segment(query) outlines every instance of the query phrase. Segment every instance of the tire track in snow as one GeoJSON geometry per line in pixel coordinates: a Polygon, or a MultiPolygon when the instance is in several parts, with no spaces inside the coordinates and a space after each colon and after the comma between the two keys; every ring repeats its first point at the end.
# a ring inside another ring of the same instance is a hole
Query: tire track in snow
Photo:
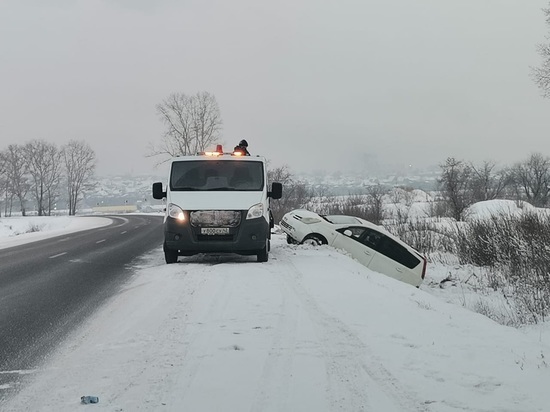
{"type": "Polygon", "coordinates": [[[277,271],[281,273],[284,281],[302,303],[316,329],[326,363],[327,375],[327,393],[329,397],[331,410],[375,411],[413,411],[424,412],[429,410],[429,406],[422,403],[414,394],[409,392],[403,384],[384,367],[382,363],[368,347],[357,335],[340,320],[324,312],[317,304],[314,297],[308,293],[302,283],[302,272],[293,264],[291,254],[282,259],[278,259],[280,264],[277,271]],[[282,271],[280,266],[287,266],[282,271]]]}
{"type": "Polygon", "coordinates": [[[289,391],[290,381],[289,377],[292,373],[292,369],[296,348],[297,318],[297,309],[295,303],[289,299],[288,287],[278,280],[278,273],[269,267],[274,263],[268,263],[261,267],[268,268],[267,275],[274,278],[280,287],[281,299],[278,309],[278,323],[270,330],[273,334],[270,351],[263,365],[262,371],[252,406],[250,411],[267,411],[270,405],[274,410],[283,411],[293,409],[293,405],[289,404],[289,391]]]}
{"type": "Polygon", "coordinates": [[[193,392],[197,377],[205,360],[211,356],[215,343],[213,337],[216,325],[208,324],[222,317],[231,298],[233,288],[230,277],[224,275],[222,280],[210,281],[219,271],[216,264],[209,261],[197,261],[190,260],[171,266],[161,266],[167,273],[158,273],[152,276],[174,276],[178,278],[177,282],[168,282],[178,290],[170,296],[177,296],[176,300],[165,304],[166,310],[161,316],[160,321],[155,328],[153,336],[149,336],[148,340],[139,342],[138,358],[147,360],[137,371],[135,367],[130,368],[133,373],[128,380],[129,384],[111,398],[115,404],[121,400],[138,399],[143,397],[142,388],[147,386],[151,398],[165,399],[165,407],[172,411],[175,405],[184,405],[193,392]],[[205,296],[209,298],[201,302],[205,296]],[[179,269],[174,273],[173,268],[179,269]]]}
{"type": "MultiPolygon", "coordinates": [[[[288,364],[270,361],[275,357],[267,356],[268,350],[262,345],[255,347],[252,343],[259,343],[253,336],[259,334],[273,339],[272,347],[292,344],[287,341],[281,341],[276,331],[280,328],[286,329],[287,320],[278,309],[285,306],[284,299],[276,304],[272,301],[273,289],[277,282],[270,271],[265,269],[271,264],[263,264],[235,262],[230,260],[205,268],[203,263],[199,277],[211,277],[212,282],[207,281],[200,293],[194,312],[191,316],[194,323],[187,328],[185,345],[189,354],[186,359],[182,374],[177,378],[175,387],[181,393],[168,404],[179,404],[184,411],[200,402],[202,410],[220,410],[221,405],[228,410],[266,411],[275,406],[275,410],[287,410],[285,402],[288,389],[288,380],[271,381],[272,369],[289,370],[288,364]],[[217,399],[208,399],[198,400],[201,391],[208,391],[223,385],[223,378],[242,380],[242,394],[241,398],[235,393],[218,393],[217,399]],[[204,372],[219,367],[223,364],[225,369],[219,369],[218,380],[205,382],[208,375],[204,372]],[[236,374],[226,367],[232,360],[238,359],[240,369],[236,374]],[[264,364],[258,364],[256,357],[257,352],[266,353],[264,364]],[[244,370],[248,371],[251,375],[241,376],[244,370]],[[258,379],[250,378],[257,373],[258,379]],[[247,265],[244,269],[241,265],[247,265]]],[[[293,337],[295,333],[285,333],[284,338],[293,337]]],[[[288,326],[292,332],[294,327],[288,326]]]]}
{"type": "MultiPolygon", "coordinates": [[[[139,399],[142,395],[141,390],[144,386],[148,387],[151,395],[161,397],[165,392],[166,388],[175,378],[170,371],[180,369],[185,362],[188,354],[187,346],[179,338],[183,335],[187,335],[186,331],[189,325],[186,321],[187,314],[185,309],[192,305],[194,294],[204,284],[204,279],[192,276],[192,267],[184,267],[186,268],[170,276],[178,276],[182,294],[176,294],[177,298],[174,302],[166,305],[167,312],[162,313],[155,309],[154,313],[161,316],[157,325],[153,331],[148,330],[149,335],[140,340],[124,341],[118,342],[119,347],[132,347],[137,348],[136,363],[141,365],[137,368],[132,365],[133,361],[129,359],[128,371],[129,375],[122,386],[110,399],[113,404],[119,403],[124,404],[129,399],[139,399]],[[160,346],[166,348],[160,354],[158,350],[160,346]],[[173,354],[179,354],[175,358],[173,354]]],[[[105,348],[111,351],[116,348],[105,348]]],[[[167,275],[163,273],[159,275],[167,275]]]]}
{"type": "MultiPolygon", "coordinates": [[[[198,372],[204,360],[208,356],[208,350],[213,348],[209,345],[205,346],[200,342],[212,342],[213,329],[202,322],[196,323],[196,330],[191,326],[186,329],[190,332],[186,334],[187,340],[183,343],[187,353],[194,355],[201,352],[200,356],[186,357],[185,362],[185,375],[179,376],[177,384],[178,388],[186,388],[185,393],[191,390],[198,372]],[[202,351],[198,348],[204,347],[202,351]]],[[[228,276],[223,276],[223,282],[212,283],[218,285],[210,302],[212,303],[203,318],[205,322],[210,322],[214,319],[216,314],[220,315],[225,313],[227,306],[232,294],[231,282],[228,276]]],[[[208,273],[212,271],[212,267],[199,263],[194,272],[198,272],[196,275],[200,277],[205,277],[208,273]]]]}

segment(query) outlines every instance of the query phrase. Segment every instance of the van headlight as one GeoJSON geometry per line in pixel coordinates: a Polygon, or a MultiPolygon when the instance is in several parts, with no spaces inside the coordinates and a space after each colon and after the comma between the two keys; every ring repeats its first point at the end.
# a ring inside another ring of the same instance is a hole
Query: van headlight
{"type": "Polygon", "coordinates": [[[170,203],[168,207],[168,213],[169,217],[173,218],[179,221],[180,222],[185,222],[186,220],[185,214],[183,210],[178,206],[174,204],[170,203]]]}
{"type": "Polygon", "coordinates": [[[264,212],[264,207],[262,203],[257,203],[259,204],[254,205],[248,210],[247,214],[246,219],[253,219],[258,218],[263,216],[264,212]]]}

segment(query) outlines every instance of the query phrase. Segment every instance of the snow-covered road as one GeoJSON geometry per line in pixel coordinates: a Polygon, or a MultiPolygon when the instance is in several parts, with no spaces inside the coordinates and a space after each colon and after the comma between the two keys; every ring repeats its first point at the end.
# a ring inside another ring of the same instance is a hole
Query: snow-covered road
{"type": "Polygon", "coordinates": [[[419,411],[547,411],[550,395],[547,390],[550,374],[547,358],[550,354],[550,338],[542,333],[536,339],[515,329],[501,326],[482,316],[444,302],[431,294],[370,271],[330,247],[288,246],[281,235],[275,235],[269,262],[260,265],[251,257],[226,256],[181,258],[178,264],[165,266],[160,248],[136,263],[133,281],[68,340],[40,371],[20,371],[32,378],[28,386],[2,410],[75,411],[82,395],[98,395],[101,402],[87,407],[108,411],[419,411]]]}

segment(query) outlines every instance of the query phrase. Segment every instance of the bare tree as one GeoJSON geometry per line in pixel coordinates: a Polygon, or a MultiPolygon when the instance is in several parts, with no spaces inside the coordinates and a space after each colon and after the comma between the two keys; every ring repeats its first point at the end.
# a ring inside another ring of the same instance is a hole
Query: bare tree
{"type": "Polygon", "coordinates": [[[268,177],[268,182],[270,183],[275,182],[279,182],[283,184],[283,186],[292,183],[293,179],[292,173],[287,165],[275,168],[269,168],[268,173],[267,171],[268,177]]]}
{"type": "MultiPolygon", "coordinates": [[[[536,68],[532,68],[532,77],[536,84],[541,90],[543,97],[550,98],[550,35],[547,36],[548,43],[539,44],[538,49],[539,53],[542,58],[542,62],[541,66],[536,68]]],[[[550,8],[542,10],[546,16],[546,22],[550,29],[550,8]]]]}
{"type": "Polygon", "coordinates": [[[159,145],[152,145],[150,152],[150,156],[163,155],[176,156],[193,154],[202,151],[217,142],[222,126],[221,113],[215,97],[207,92],[200,92],[195,95],[189,96],[183,93],[172,93],[156,107],[157,113],[164,124],[166,129],[159,145]]]}
{"type": "MultiPolygon", "coordinates": [[[[7,150],[0,151],[0,198],[3,198],[4,206],[4,215],[8,217],[8,209],[11,216],[13,194],[10,192],[9,187],[8,173],[7,150]]],[[[0,218],[1,216],[1,209],[0,211],[0,218]]],[[[0,200],[0,204],[3,202],[0,200]]]]}
{"type": "Polygon", "coordinates": [[[439,181],[442,196],[449,209],[450,214],[458,221],[463,220],[465,211],[472,203],[472,198],[470,189],[472,172],[470,167],[462,161],[449,157],[444,164],[440,165],[442,172],[439,181]]]}
{"type": "MultiPolygon", "coordinates": [[[[3,152],[0,152],[0,206],[2,202],[1,199],[4,195],[7,201],[7,184],[6,163],[5,156],[3,152]]],[[[0,218],[2,215],[1,209],[0,208],[0,218]]]]}
{"type": "Polygon", "coordinates": [[[470,163],[471,177],[472,201],[474,202],[495,199],[501,197],[506,189],[511,183],[511,176],[508,170],[496,170],[496,163],[489,161],[484,161],[481,165],[477,166],[470,163]]]}
{"type": "Polygon", "coordinates": [[[12,144],[4,151],[4,158],[8,191],[19,200],[22,215],[26,217],[26,205],[27,195],[30,188],[27,171],[28,169],[23,146],[12,144]]]}
{"type": "Polygon", "coordinates": [[[46,163],[49,164],[45,178],[46,198],[46,207],[48,216],[51,215],[51,212],[60,195],[59,188],[61,182],[63,167],[62,151],[58,149],[56,145],[50,145],[50,149],[46,151],[46,163]]]}
{"type": "Polygon", "coordinates": [[[282,198],[271,204],[271,209],[275,223],[278,224],[285,213],[293,209],[293,203],[291,199],[289,188],[294,185],[293,177],[288,166],[286,165],[280,167],[268,169],[268,180],[269,184],[276,182],[282,183],[284,188],[282,198]]]}
{"type": "Polygon", "coordinates": [[[1,176],[5,175],[6,171],[6,161],[4,152],[0,152],[0,176],[1,176]]]}
{"type": "Polygon", "coordinates": [[[77,205],[81,198],[85,189],[89,187],[94,173],[96,162],[95,153],[87,143],[82,141],[71,140],[68,144],[63,147],[62,151],[64,162],[67,181],[67,190],[69,211],[69,215],[76,215],[77,205]]]}
{"type": "Polygon", "coordinates": [[[304,183],[305,182],[296,181],[287,165],[280,167],[268,170],[268,180],[270,183],[274,182],[278,182],[282,183],[284,188],[282,198],[274,202],[271,207],[275,223],[278,223],[282,218],[284,214],[291,210],[305,207],[311,202],[314,196],[313,190],[304,183]]]}
{"type": "Polygon", "coordinates": [[[366,215],[365,218],[375,224],[380,224],[384,219],[385,215],[384,198],[388,191],[386,188],[379,184],[371,186],[367,187],[365,210],[366,215]]]}
{"type": "Polygon", "coordinates": [[[61,165],[60,152],[55,144],[48,143],[42,140],[35,140],[28,143],[24,146],[25,153],[28,164],[28,168],[32,181],[32,191],[36,203],[38,215],[42,216],[46,214],[50,215],[52,206],[56,196],[56,191],[59,184],[61,173],[61,165]]]}
{"type": "Polygon", "coordinates": [[[217,142],[222,125],[221,115],[219,107],[215,97],[207,92],[201,92],[194,96],[192,100],[194,104],[192,105],[193,113],[192,111],[193,126],[192,130],[196,144],[194,148],[195,153],[204,150],[210,145],[217,142]]]}
{"type": "Polygon", "coordinates": [[[518,193],[522,196],[529,202],[535,206],[539,207],[546,206],[548,203],[550,192],[550,158],[546,157],[539,153],[533,153],[530,158],[523,162],[517,164],[513,167],[512,172],[514,180],[518,193]]]}

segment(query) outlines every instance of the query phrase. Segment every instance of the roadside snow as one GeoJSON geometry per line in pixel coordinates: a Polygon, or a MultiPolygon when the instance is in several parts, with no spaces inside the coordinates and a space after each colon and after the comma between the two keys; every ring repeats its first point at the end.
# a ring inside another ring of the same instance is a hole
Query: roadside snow
{"type": "Polygon", "coordinates": [[[101,398],[94,410],[117,411],[427,411],[548,411],[550,372],[546,359],[550,352],[550,331],[540,328],[530,334],[501,325],[428,293],[371,271],[329,247],[288,246],[281,235],[275,235],[269,263],[259,264],[250,257],[228,256],[180,258],[179,264],[165,265],[160,247],[137,264],[134,280],[69,339],[38,372],[31,371],[32,381],[3,411],[75,411],[83,394],[101,398]]]}
{"type": "Polygon", "coordinates": [[[4,217],[0,218],[0,249],[15,246],[34,241],[41,240],[56,236],[88,229],[98,227],[109,225],[113,220],[104,217],[72,216],[37,216],[35,217],[4,217]]]}
{"type": "MultiPolygon", "coordinates": [[[[477,298],[474,289],[463,289],[461,282],[440,282],[446,278],[467,278],[470,268],[453,264],[430,264],[426,282],[419,290],[369,270],[334,249],[287,245],[283,236],[275,234],[269,263],[258,264],[254,258],[229,255],[182,258],[177,265],[165,265],[160,247],[136,264],[133,280],[68,339],[39,370],[18,371],[30,379],[18,396],[0,407],[1,411],[73,411],[80,407],[80,395],[99,395],[100,403],[88,406],[104,411],[336,411],[522,411],[547,411],[550,398],[546,383],[550,382],[550,324],[518,329],[503,326],[464,308],[477,298]]],[[[111,223],[105,217],[1,218],[0,247],[111,223]],[[42,232],[15,235],[40,223],[42,232]]]]}

